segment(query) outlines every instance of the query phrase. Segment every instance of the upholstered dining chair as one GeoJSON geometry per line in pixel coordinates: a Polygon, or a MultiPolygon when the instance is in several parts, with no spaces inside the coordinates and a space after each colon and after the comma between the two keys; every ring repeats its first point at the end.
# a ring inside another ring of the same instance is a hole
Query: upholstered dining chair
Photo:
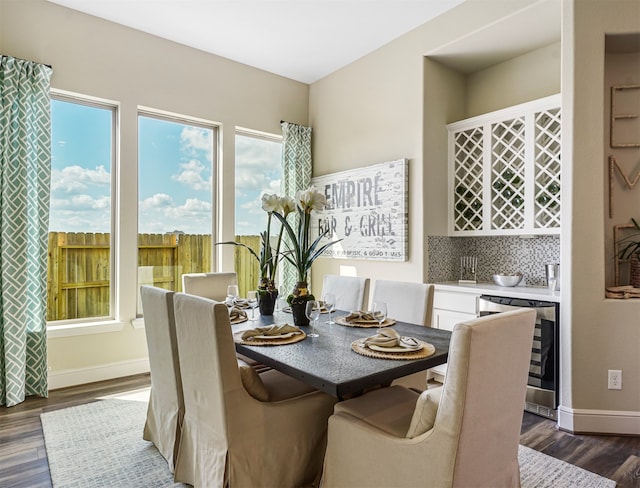
{"type": "Polygon", "coordinates": [[[374,287],[372,302],[383,301],[387,303],[388,316],[401,321],[426,326],[430,326],[432,316],[433,306],[434,284],[381,280],[376,280],[374,287]]]}
{"type": "Polygon", "coordinates": [[[146,420],[142,438],[152,442],[167,461],[170,469],[173,473],[179,443],[182,419],[184,414],[184,405],[176,336],[173,298],[174,292],[147,285],[141,287],[140,292],[143,310],[151,376],[151,388],[146,420]]]}
{"type": "MultiPolygon", "coordinates": [[[[272,390],[281,386],[263,382],[268,397],[259,400],[248,391],[255,390],[244,382],[237,362],[228,312],[225,305],[193,295],[179,293],[174,296],[178,348],[184,393],[185,413],[174,480],[192,484],[196,487],[299,487],[311,483],[319,478],[326,441],[327,419],[331,414],[336,400],[327,394],[316,391],[293,397],[278,394],[272,390]]],[[[254,374],[254,379],[262,380],[262,375],[254,374]]],[[[250,373],[256,373],[250,368],[243,368],[250,373]]],[[[273,371],[267,372],[272,375],[279,372],[273,371]]]]}
{"type": "MultiPolygon", "coordinates": [[[[183,292],[221,302],[225,301],[227,294],[227,287],[233,284],[237,284],[237,274],[234,272],[213,272],[209,273],[190,273],[182,275],[183,292]]],[[[265,370],[270,368],[254,360],[243,355],[237,354],[238,358],[255,368],[259,370],[265,370]]]]}
{"type": "Polygon", "coordinates": [[[322,291],[323,295],[327,293],[332,293],[336,299],[335,310],[351,311],[364,310],[366,306],[366,302],[369,292],[369,278],[335,275],[324,275],[322,291]]]}
{"type": "Polygon", "coordinates": [[[412,487],[416,486],[513,488],[520,486],[518,455],[519,438],[524,407],[535,318],[535,310],[519,309],[514,311],[491,315],[457,324],[454,328],[450,345],[448,373],[441,387],[426,390],[420,394],[400,386],[379,389],[337,404],[329,421],[328,442],[322,481],[323,488],[362,486],[373,487],[412,487]]]}
{"type": "MultiPolygon", "coordinates": [[[[373,303],[383,301],[387,303],[388,316],[400,321],[427,326],[431,326],[433,307],[434,285],[415,282],[406,282],[382,280],[376,280],[373,295],[373,303]]],[[[415,389],[421,391],[427,388],[429,372],[419,372],[394,380],[393,384],[415,389]]]]}
{"type": "Polygon", "coordinates": [[[186,273],[182,275],[182,292],[196,295],[218,301],[223,301],[226,299],[228,286],[237,284],[237,274],[234,272],[211,272],[207,273],[186,273]]]}

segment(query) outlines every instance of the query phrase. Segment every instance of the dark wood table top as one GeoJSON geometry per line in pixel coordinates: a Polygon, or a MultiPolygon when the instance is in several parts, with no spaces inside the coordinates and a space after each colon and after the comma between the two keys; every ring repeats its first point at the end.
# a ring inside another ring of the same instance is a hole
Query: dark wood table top
{"type": "MultiPolygon", "coordinates": [[[[353,351],[350,344],[356,339],[370,336],[376,334],[376,328],[360,328],[343,326],[338,324],[327,324],[328,314],[322,314],[315,328],[320,337],[308,337],[302,341],[292,344],[273,346],[251,346],[236,343],[236,351],[308,384],[337,398],[343,398],[361,393],[365,389],[387,384],[395,379],[442,364],[447,362],[451,332],[422,326],[399,322],[392,326],[402,335],[415,337],[436,346],[436,353],[426,358],[410,360],[397,360],[366,357],[353,351]]],[[[291,313],[277,312],[272,316],[260,316],[256,309],[257,321],[249,321],[231,326],[234,332],[272,324],[293,323],[291,313]]],[[[334,319],[347,313],[337,311],[332,314],[334,319]]]]}

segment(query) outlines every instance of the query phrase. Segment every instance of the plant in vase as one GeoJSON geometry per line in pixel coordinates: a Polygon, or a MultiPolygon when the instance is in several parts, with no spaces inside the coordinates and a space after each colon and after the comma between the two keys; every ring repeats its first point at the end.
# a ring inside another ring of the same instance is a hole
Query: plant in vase
{"type": "MultiPolygon", "coordinates": [[[[630,283],[633,287],[640,288],[640,233],[635,233],[617,241],[620,248],[619,247],[618,257],[624,260],[628,260],[630,264],[630,283]]],[[[640,223],[633,218],[631,219],[636,230],[640,231],[640,223]]]]}
{"type": "Polygon", "coordinates": [[[341,240],[337,240],[321,245],[321,241],[327,233],[328,229],[311,242],[310,233],[311,214],[314,210],[318,211],[324,209],[326,205],[326,197],[312,186],[307,189],[296,193],[295,201],[297,208],[297,231],[292,228],[285,215],[276,212],[272,213],[280,222],[289,239],[284,243],[288,247],[281,255],[296,268],[298,281],[287,300],[291,307],[295,325],[308,325],[309,321],[305,314],[305,305],[308,300],[315,300],[308,287],[308,274],[314,261],[327,249],[341,240]]]}
{"type": "Polygon", "coordinates": [[[258,253],[246,244],[233,241],[222,242],[217,244],[229,244],[246,248],[258,262],[260,277],[257,289],[258,297],[258,306],[262,315],[272,315],[278,295],[278,290],[275,284],[278,262],[281,256],[280,250],[284,229],[280,227],[276,241],[275,246],[272,246],[271,226],[272,222],[272,216],[277,213],[279,217],[286,220],[287,216],[295,211],[296,205],[293,199],[289,197],[281,197],[275,194],[263,194],[261,198],[262,202],[262,209],[268,214],[266,231],[260,233],[261,243],[258,253]]]}

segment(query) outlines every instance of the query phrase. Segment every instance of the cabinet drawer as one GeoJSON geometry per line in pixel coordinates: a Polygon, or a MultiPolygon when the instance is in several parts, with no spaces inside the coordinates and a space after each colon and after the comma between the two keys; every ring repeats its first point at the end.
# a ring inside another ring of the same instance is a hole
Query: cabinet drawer
{"type": "Polygon", "coordinates": [[[452,331],[454,327],[457,323],[475,319],[477,315],[450,311],[444,310],[434,310],[434,317],[433,326],[440,329],[452,331]]]}
{"type": "Polygon", "coordinates": [[[434,294],[434,309],[450,310],[451,311],[477,315],[478,311],[477,306],[477,300],[480,295],[465,293],[460,293],[436,290],[434,294]]]}

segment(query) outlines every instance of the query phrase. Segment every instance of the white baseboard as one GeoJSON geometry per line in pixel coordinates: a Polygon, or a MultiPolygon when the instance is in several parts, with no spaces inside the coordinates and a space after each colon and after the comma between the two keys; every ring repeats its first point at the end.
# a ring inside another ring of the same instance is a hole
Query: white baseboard
{"type": "Polygon", "coordinates": [[[618,411],[575,409],[559,406],[558,411],[558,427],[564,430],[574,433],[582,433],[640,435],[640,412],[626,411],[618,411]]]}
{"type": "Polygon", "coordinates": [[[149,372],[150,368],[148,358],[138,359],[139,360],[126,361],[83,368],[49,372],[48,381],[48,388],[50,390],[100,381],[149,372]]]}

